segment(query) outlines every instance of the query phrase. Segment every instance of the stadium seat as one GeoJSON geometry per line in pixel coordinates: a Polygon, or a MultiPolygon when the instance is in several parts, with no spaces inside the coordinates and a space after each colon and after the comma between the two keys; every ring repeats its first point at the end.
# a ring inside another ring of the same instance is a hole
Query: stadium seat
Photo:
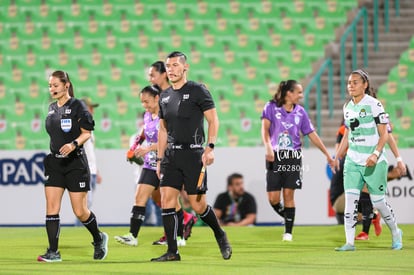
{"type": "Polygon", "coordinates": [[[1,128],[0,135],[0,150],[7,150],[14,149],[15,147],[15,133],[11,127],[8,125],[11,124],[7,122],[7,126],[5,123],[6,123],[1,117],[1,111],[0,113],[0,130],[1,128]],[[8,128],[3,128],[6,127],[8,128]]]}
{"type": "Polygon", "coordinates": [[[331,25],[335,27],[335,28],[345,23],[347,19],[347,12],[348,10],[342,6],[341,6],[337,3],[341,1],[336,1],[328,0],[326,5],[322,5],[320,6],[316,9],[317,13],[316,18],[323,17],[325,20],[327,25],[331,25]]]}
{"type": "Polygon", "coordinates": [[[293,1],[293,5],[286,6],[286,11],[284,14],[285,17],[290,18],[296,23],[294,24],[304,25],[308,24],[308,23],[312,18],[313,20],[313,9],[305,4],[305,1],[299,0],[295,1],[293,1]]]}
{"type": "Polygon", "coordinates": [[[336,38],[335,26],[328,21],[326,17],[319,15],[316,18],[305,27],[305,34],[307,34],[314,35],[315,39],[322,41],[322,43],[326,44],[330,41],[332,41],[336,38]]]}
{"type": "Polygon", "coordinates": [[[337,4],[338,9],[341,8],[348,10],[348,11],[358,7],[358,1],[356,0],[340,0],[342,1],[336,0],[329,0],[331,1],[335,1],[337,4]]]}
{"type": "Polygon", "coordinates": [[[287,17],[285,17],[280,20],[276,20],[273,25],[276,33],[280,34],[282,37],[282,39],[287,41],[290,43],[294,43],[297,39],[301,39],[303,35],[302,27],[291,18],[287,17]]]}
{"type": "Polygon", "coordinates": [[[390,115],[392,119],[396,118],[400,118],[402,115],[402,110],[401,106],[403,106],[407,100],[407,94],[399,88],[397,82],[389,81],[380,86],[378,90],[378,98],[383,104],[385,109],[390,115]]]}
{"type": "Polygon", "coordinates": [[[406,64],[410,66],[414,66],[414,48],[410,48],[408,49],[402,53],[401,53],[399,61],[400,64],[406,64]]]}
{"type": "Polygon", "coordinates": [[[301,51],[304,58],[307,58],[313,61],[315,61],[321,58],[325,55],[325,44],[313,33],[308,33],[303,36],[303,39],[296,40],[294,44],[296,48],[296,49],[301,51]]]}

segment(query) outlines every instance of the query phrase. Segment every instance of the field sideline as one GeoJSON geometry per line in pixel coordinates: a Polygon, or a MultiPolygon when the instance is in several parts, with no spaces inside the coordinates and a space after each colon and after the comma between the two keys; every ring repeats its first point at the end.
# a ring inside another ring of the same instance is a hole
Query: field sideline
{"type": "MultiPolygon", "coordinates": [[[[225,228],[233,248],[233,255],[230,261],[223,260],[210,229],[205,227],[194,227],[192,236],[187,242],[187,246],[180,248],[181,262],[155,263],[149,261],[152,257],[157,257],[165,252],[166,246],[153,246],[152,241],[158,239],[164,230],[160,227],[143,227],[140,233],[138,247],[127,247],[119,244],[114,240],[114,236],[128,232],[128,227],[101,227],[110,236],[109,253],[106,259],[101,262],[92,260],[93,249],[90,235],[84,227],[61,227],[60,251],[63,261],[59,263],[38,263],[36,259],[38,254],[43,254],[47,246],[47,237],[44,227],[0,227],[0,274],[44,274],[48,273],[63,274],[230,274],[307,274],[366,274],[370,273],[381,274],[412,274],[414,269],[414,225],[400,225],[404,233],[404,248],[401,252],[391,250],[391,239],[389,229],[384,224],[383,233],[377,238],[372,232],[370,241],[356,241],[357,252],[335,252],[334,248],[344,243],[343,226],[295,226],[294,231],[294,241],[290,243],[282,242],[281,237],[283,230],[282,226],[230,227],[225,228]]],[[[359,224],[357,232],[361,229],[359,224]]]]}

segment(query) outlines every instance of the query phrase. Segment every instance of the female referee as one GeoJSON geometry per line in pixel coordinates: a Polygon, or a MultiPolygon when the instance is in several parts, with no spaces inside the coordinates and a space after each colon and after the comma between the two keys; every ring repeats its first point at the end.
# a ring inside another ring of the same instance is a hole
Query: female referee
{"type": "Polygon", "coordinates": [[[317,134],[304,108],[297,103],[303,98],[303,90],[302,85],[295,80],[289,80],[280,82],[278,89],[272,100],[265,105],[262,115],[262,126],[261,133],[266,152],[265,152],[267,176],[266,175],[268,199],[275,212],[284,218],[285,224],[285,230],[282,241],[292,241],[292,232],[295,216],[295,206],[294,195],[295,189],[301,189],[302,183],[302,158],[300,133],[307,135],[314,145],[320,149],[326,157],[330,166],[333,167],[334,163],[322,141],[317,134]],[[281,191],[283,194],[284,207],[280,200],[281,191]]]}
{"type": "Polygon", "coordinates": [[[60,229],[60,219],[59,214],[64,190],[68,190],[73,212],[89,231],[93,237],[94,255],[94,260],[102,260],[106,257],[108,250],[108,235],[99,230],[95,215],[87,207],[87,193],[90,189],[90,174],[83,144],[90,138],[90,133],[94,128],[94,122],[84,103],[74,97],[73,86],[66,72],[58,70],[52,73],[49,79],[49,91],[52,99],[57,100],[50,104],[46,122],[46,129],[50,137],[50,154],[45,157],[44,162],[45,171],[46,221],[46,229],[48,237],[49,246],[45,254],[38,256],[37,260],[43,262],[60,262],[61,258],[58,248],[60,229]]]}

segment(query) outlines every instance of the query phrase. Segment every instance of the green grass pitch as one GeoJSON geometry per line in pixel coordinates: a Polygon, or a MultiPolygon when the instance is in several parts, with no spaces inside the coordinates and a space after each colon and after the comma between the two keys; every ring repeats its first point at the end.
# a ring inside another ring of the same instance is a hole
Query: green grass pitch
{"type": "MultiPolygon", "coordinates": [[[[156,263],[150,262],[151,258],[161,256],[166,250],[166,246],[155,246],[151,243],[162,235],[163,227],[142,227],[139,237],[138,247],[129,247],[119,244],[114,240],[114,236],[128,233],[128,227],[100,227],[109,234],[109,252],[105,261],[96,261],[92,259],[93,250],[90,233],[83,227],[62,227],[59,247],[63,261],[56,263],[40,263],[36,261],[37,256],[44,253],[47,246],[47,237],[44,227],[20,227],[0,228],[0,274],[172,274],[261,274],[395,274],[412,274],[414,270],[414,225],[401,225],[404,235],[404,248],[400,251],[391,250],[391,237],[388,228],[383,224],[383,233],[377,238],[372,230],[369,241],[356,241],[357,250],[353,252],[335,252],[334,248],[344,244],[344,226],[335,225],[331,226],[295,226],[293,243],[281,242],[283,230],[282,226],[229,227],[225,228],[233,248],[232,258],[227,261],[223,260],[211,230],[206,227],[194,227],[186,246],[179,249],[182,258],[181,262],[156,263]]],[[[357,233],[362,228],[358,225],[357,233]]]]}

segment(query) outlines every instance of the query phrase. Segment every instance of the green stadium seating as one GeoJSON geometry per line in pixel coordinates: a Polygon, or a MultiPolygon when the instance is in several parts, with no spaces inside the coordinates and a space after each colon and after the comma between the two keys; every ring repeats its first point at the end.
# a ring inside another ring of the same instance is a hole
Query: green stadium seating
{"type": "MultiPolygon", "coordinates": [[[[58,0],[16,0],[0,6],[1,25],[0,30],[0,106],[9,105],[6,113],[12,113],[12,120],[20,119],[15,114],[15,99],[16,95],[38,107],[26,109],[24,115],[26,120],[31,121],[34,112],[47,108],[49,97],[44,88],[51,70],[60,69],[68,72],[75,88],[75,95],[79,97],[88,96],[101,103],[94,116],[97,123],[96,135],[98,148],[121,148],[124,139],[136,131],[136,117],[141,115],[142,109],[138,95],[140,88],[148,84],[146,77],[148,67],[156,60],[164,60],[168,52],[178,49],[186,53],[190,62],[189,79],[204,82],[216,100],[229,100],[217,108],[223,121],[220,133],[223,142],[230,146],[254,146],[261,143],[259,118],[262,106],[275,93],[277,83],[286,78],[304,78],[311,72],[312,62],[322,57],[324,45],[334,39],[334,27],[346,21],[346,11],[357,6],[357,0],[272,1],[238,0],[228,2],[220,0],[202,1],[184,0],[180,1],[120,0],[97,1],[93,0],[74,1],[58,0]],[[101,128],[101,121],[105,121],[104,112],[111,116],[113,129],[108,132],[101,128]],[[324,28],[315,23],[314,11],[323,16],[324,28]],[[241,127],[240,110],[245,113],[246,127],[241,127]],[[6,88],[7,96],[1,99],[1,80],[6,88]],[[294,56],[301,55],[302,59],[292,62],[294,56]],[[34,89],[31,83],[36,83],[39,88],[34,89]],[[117,105],[127,105],[124,109],[117,105]],[[337,10],[330,10],[335,5],[337,10]]],[[[36,148],[47,142],[38,135],[39,142],[31,141],[21,142],[16,146],[17,129],[13,128],[13,141],[0,147],[19,148],[24,143],[27,148],[36,148]]],[[[28,131],[19,129],[19,134],[30,135],[28,131]]],[[[408,81],[404,88],[408,97],[409,86],[408,81]]],[[[412,70],[408,69],[407,79],[411,77],[412,70]]]]}
{"type": "Polygon", "coordinates": [[[305,27],[305,34],[310,34],[315,36],[315,40],[319,40],[323,42],[322,43],[326,44],[330,41],[333,41],[335,38],[335,25],[333,24],[324,17],[319,15],[305,27]]]}
{"type": "MultiPolygon", "coordinates": [[[[1,138],[0,141],[0,150],[6,150],[15,149],[15,139],[16,135],[14,130],[11,126],[9,122],[7,120],[7,124],[3,124],[5,123],[0,117],[0,128],[2,129],[0,133],[1,138]]],[[[0,114],[1,116],[1,112],[0,114]]]]}
{"type": "Polygon", "coordinates": [[[301,51],[304,58],[307,58],[313,61],[315,61],[321,58],[325,55],[325,49],[324,51],[325,44],[322,40],[318,39],[316,35],[308,33],[303,36],[303,39],[299,39],[295,41],[294,46],[295,44],[296,49],[301,51]]]}
{"type": "Polygon", "coordinates": [[[294,1],[292,5],[286,7],[286,9],[285,16],[292,19],[296,24],[303,25],[307,25],[310,20],[313,19],[313,9],[305,4],[305,1],[294,1]]]}
{"type": "Polygon", "coordinates": [[[323,17],[326,21],[327,24],[331,24],[335,27],[337,27],[345,23],[347,18],[346,19],[346,14],[349,9],[345,8],[338,3],[342,1],[327,1],[327,4],[318,6],[315,10],[317,11],[317,17],[323,17]]]}

